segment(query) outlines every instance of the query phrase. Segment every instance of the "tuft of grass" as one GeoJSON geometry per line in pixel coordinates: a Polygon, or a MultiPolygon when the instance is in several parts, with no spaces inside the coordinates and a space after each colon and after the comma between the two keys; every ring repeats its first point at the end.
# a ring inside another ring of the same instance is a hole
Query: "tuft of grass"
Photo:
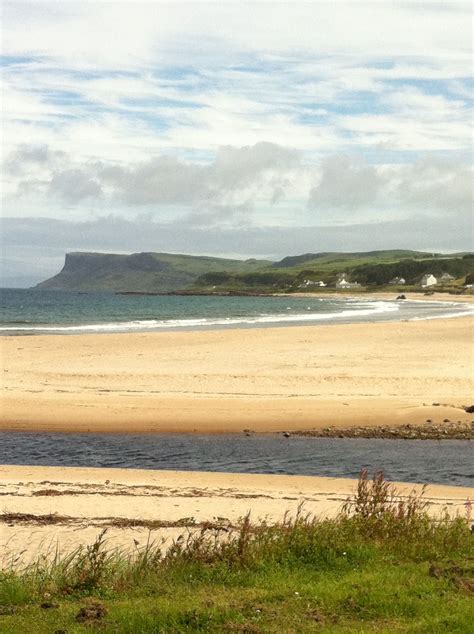
{"type": "Polygon", "coordinates": [[[449,552],[453,556],[458,555],[472,541],[470,507],[466,506],[466,516],[452,518],[445,509],[440,518],[432,518],[427,511],[429,504],[425,498],[427,485],[423,486],[420,493],[412,492],[406,497],[401,497],[393,485],[385,480],[383,471],[376,471],[370,480],[367,470],[361,470],[355,495],[346,502],[342,509],[341,520],[348,520],[358,535],[369,539],[396,555],[407,557],[417,560],[436,559],[449,552]]]}
{"type": "Polygon", "coordinates": [[[35,593],[30,586],[28,575],[19,575],[12,571],[8,571],[6,572],[0,572],[0,606],[8,606],[8,607],[21,605],[30,602],[35,593]]]}
{"type": "Polygon", "coordinates": [[[337,518],[322,520],[305,513],[303,504],[294,518],[287,516],[277,525],[253,524],[249,514],[235,528],[216,525],[199,525],[183,533],[166,552],[150,537],[146,545],[131,553],[108,548],[106,529],[101,532],[94,544],[78,549],[66,557],[43,558],[24,570],[11,569],[0,574],[0,631],[5,633],[66,631],[70,633],[88,631],[92,627],[111,632],[315,632],[467,632],[474,619],[472,596],[474,589],[474,548],[469,516],[452,518],[445,514],[437,518],[429,517],[424,492],[402,497],[379,471],[372,478],[363,470],[354,496],[347,501],[337,518]]]}

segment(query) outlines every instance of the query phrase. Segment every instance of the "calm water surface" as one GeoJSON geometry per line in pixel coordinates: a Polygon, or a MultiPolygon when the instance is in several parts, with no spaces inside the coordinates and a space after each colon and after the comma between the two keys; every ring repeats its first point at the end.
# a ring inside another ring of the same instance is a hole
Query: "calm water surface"
{"type": "Polygon", "coordinates": [[[441,441],[366,439],[341,439],[292,437],[288,439],[275,435],[255,435],[248,437],[241,435],[131,435],[69,434],[1,432],[0,437],[0,463],[6,464],[186,470],[251,473],[292,474],[356,478],[364,466],[370,470],[383,469],[389,479],[404,481],[440,483],[464,486],[474,486],[474,447],[470,441],[445,440],[441,441]]]}

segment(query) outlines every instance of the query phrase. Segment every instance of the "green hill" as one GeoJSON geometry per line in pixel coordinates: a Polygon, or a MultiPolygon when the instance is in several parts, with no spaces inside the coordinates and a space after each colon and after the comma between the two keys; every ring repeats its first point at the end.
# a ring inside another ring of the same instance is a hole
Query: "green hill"
{"type": "Polygon", "coordinates": [[[58,290],[134,292],[168,292],[188,288],[199,276],[209,272],[226,270],[235,273],[251,272],[272,263],[263,260],[259,261],[253,259],[245,261],[210,257],[160,253],[140,253],[127,255],[92,253],[70,253],[66,255],[64,268],[55,276],[37,285],[36,288],[58,290]]]}
{"type": "Polygon", "coordinates": [[[379,289],[385,287],[395,277],[404,277],[408,288],[419,288],[422,276],[428,272],[440,277],[444,272],[449,274],[455,279],[443,285],[444,290],[460,289],[467,276],[474,273],[474,255],[468,254],[444,255],[402,250],[389,250],[360,253],[310,253],[302,255],[285,257],[280,261],[255,271],[240,273],[230,272],[208,273],[199,277],[193,286],[197,290],[206,290],[210,292],[289,292],[305,290],[314,292],[317,288],[310,284],[305,286],[304,282],[308,280],[316,282],[322,280],[327,285],[323,290],[334,289],[338,277],[344,272],[349,281],[358,282],[366,289],[379,289]]]}
{"type": "Polygon", "coordinates": [[[380,251],[358,252],[349,253],[333,252],[310,253],[297,256],[287,256],[280,261],[273,263],[272,267],[277,268],[290,268],[294,270],[310,268],[326,269],[331,270],[341,264],[345,264],[348,267],[360,265],[365,263],[384,262],[391,262],[398,261],[403,258],[425,258],[432,254],[407,250],[378,250],[380,251]]]}
{"type": "MultiPolygon", "coordinates": [[[[243,260],[161,253],[140,253],[128,255],[89,253],[67,253],[64,267],[58,275],[40,284],[35,288],[62,290],[131,292],[250,293],[288,292],[300,290],[305,280],[324,281],[329,289],[333,288],[339,275],[344,272],[349,280],[358,282],[367,289],[383,288],[395,277],[404,277],[408,287],[419,287],[421,277],[426,273],[433,273],[436,277],[448,272],[455,279],[444,286],[446,290],[459,288],[469,275],[474,275],[474,254],[430,254],[416,251],[398,250],[345,253],[311,253],[295,256],[288,256],[277,262],[251,259],[243,260]]],[[[314,286],[308,286],[305,290],[315,290],[314,286]]]]}

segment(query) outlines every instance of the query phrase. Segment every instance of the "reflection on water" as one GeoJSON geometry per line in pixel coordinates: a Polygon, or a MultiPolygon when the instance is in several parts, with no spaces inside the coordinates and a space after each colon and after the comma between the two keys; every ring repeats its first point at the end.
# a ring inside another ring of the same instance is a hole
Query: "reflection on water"
{"type": "Polygon", "coordinates": [[[308,475],[339,477],[357,477],[361,468],[383,469],[390,480],[442,483],[464,486],[473,486],[473,457],[472,444],[468,441],[445,440],[441,441],[413,440],[305,438],[268,435],[134,435],[69,434],[0,432],[0,463],[6,464],[157,469],[308,475]]]}

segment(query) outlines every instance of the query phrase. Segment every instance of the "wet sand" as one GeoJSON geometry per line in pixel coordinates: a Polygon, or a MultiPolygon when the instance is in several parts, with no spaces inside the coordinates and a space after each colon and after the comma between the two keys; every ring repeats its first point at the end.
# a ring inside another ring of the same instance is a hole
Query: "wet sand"
{"type": "Polygon", "coordinates": [[[446,419],[468,423],[474,418],[462,408],[470,404],[474,393],[473,334],[474,317],[426,321],[314,326],[218,331],[1,337],[3,390],[0,429],[30,431],[154,433],[158,432],[209,433],[240,432],[247,428],[260,433],[335,427],[417,424],[430,419],[436,424],[446,419]]]}
{"type": "MultiPolygon", "coordinates": [[[[271,523],[279,522],[287,512],[293,517],[302,501],[305,511],[319,517],[334,517],[347,499],[355,490],[356,480],[319,477],[136,470],[14,466],[0,466],[0,495],[3,503],[0,518],[0,567],[30,562],[41,555],[53,555],[58,547],[60,554],[70,552],[82,544],[91,544],[103,529],[107,528],[107,546],[132,550],[145,546],[148,541],[154,541],[165,549],[178,537],[200,529],[205,522],[214,528],[223,527],[231,530],[250,510],[252,523],[264,519],[271,523]]],[[[438,515],[446,507],[451,514],[465,515],[465,502],[474,495],[473,489],[430,484],[425,497],[430,502],[429,511],[438,515]]],[[[404,483],[396,483],[397,491],[403,496],[423,487],[404,483]]]]}
{"type": "Polygon", "coordinates": [[[363,299],[384,300],[393,301],[400,295],[405,295],[406,299],[410,301],[438,302],[463,303],[470,304],[474,303],[474,293],[463,293],[455,295],[433,291],[431,295],[429,290],[427,294],[419,292],[403,291],[403,290],[391,292],[384,291],[378,292],[354,292],[350,290],[345,291],[327,292],[329,291],[300,292],[289,294],[278,294],[282,296],[295,297],[317,297],[363,299]]]}

